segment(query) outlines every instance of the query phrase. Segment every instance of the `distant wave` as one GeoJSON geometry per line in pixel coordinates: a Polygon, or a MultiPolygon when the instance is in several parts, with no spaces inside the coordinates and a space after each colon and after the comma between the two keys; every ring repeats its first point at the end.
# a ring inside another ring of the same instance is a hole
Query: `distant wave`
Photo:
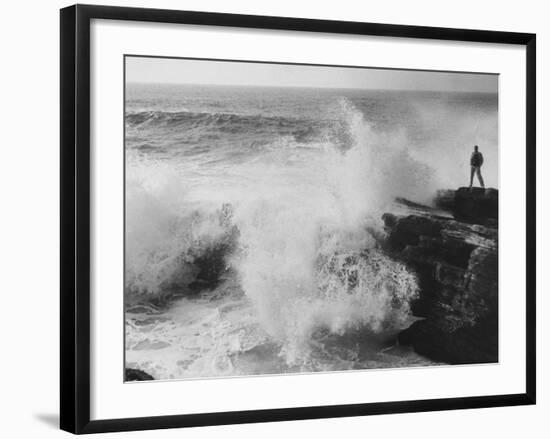
{"type": "Polygon", "coordinates": [[[275,116],[251,115],[242,115],[233,113],[221,112],[202,112],[180,111],[176,112],[156,111],[143,111],[141,112],[131,112],[126,114],[126,121],[128,125],[135,127],[147,125],[159,124],[164,126],[185,124],[210,125],[233,127],[240,124],[245,124],[253,126],[265,125],[277,127],[294,126],[302,125],[306,124],[311,125],[319,125],[320,121],[316,120],[275,116]]]}
{"type": "Polygon", "coordinates": [[[329,133],[337,132],[340,127],[340,120],[315,120],[306,118],[257,115],[247,115],[223,112],[200,112],[180,111],[176,112],[156,111],[142,111],[126,113],[126,126],[134,131],[167,130],[173,129],[186,134],[199,133],[201,138],[219,135],[241,135],[253,132],[257,136],[265,135],[292,136],[297,142],[307,142],[321,137],[329,133]]]}

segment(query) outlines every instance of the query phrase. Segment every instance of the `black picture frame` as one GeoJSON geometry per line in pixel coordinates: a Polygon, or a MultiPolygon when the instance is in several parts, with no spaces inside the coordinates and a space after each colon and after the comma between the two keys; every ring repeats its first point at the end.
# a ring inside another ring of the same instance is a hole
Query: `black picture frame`
{"type": "Polygon", "coordinates": [[[75,434],[262,422],[413,412],[536,404],[536,323],[535,319],[536,249],[536,151],[536,34],[337,21],[136,8],[81,5],[75,5],[60,10],[60,102],[61,230],[60,306],[61,310],[60,389],[60,427],[75,434]],[[526,297],[526,393],[503,395],[291,408],[215,413],[188,414],[120,419],[90,420],[90,192],[90,23],[91,19],[122,20],[295,31],[444,40],[521,45],[526,47],[526,134],[527,160],[526,297]]]}

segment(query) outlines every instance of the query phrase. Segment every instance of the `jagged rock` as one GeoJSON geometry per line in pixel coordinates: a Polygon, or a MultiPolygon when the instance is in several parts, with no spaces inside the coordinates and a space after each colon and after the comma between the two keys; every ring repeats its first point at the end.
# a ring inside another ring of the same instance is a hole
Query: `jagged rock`
{"type": "Polygon", "coordinates": [[[498,220],[498,191],[494,189],[488,189],[484,190],[480,188],[472,188],[471,192],[468,188],[460,188],[455,194],[455,205],[454,212],[455,218],[468,220],[476,222],[487,222],[487,220],[498,220]]]}
{"type": "Polygon", "coordinates": [[[495,226],[498,222],[498,190],[493,188],[472,188],[462,187],[455,191],[446,190],[438,191],[435,200],[435,205],[440,208],[452,212],[454,216],[458,220],[495,226]]]}
{"type": "Polygon", "coordinates": [[[453,324],[458,319],[451,317],[440,319],[431,319],[418,321],[399,334],[399,343],[406,345],[412,345],[416,352],[437,361],[445,362],[451,364],[457,364],[490,363],[498,361],[498,322],[496,317],[486,319],[473,326],[464,326],[453,324]]]}
{"type": "MultiPolygon", "coordinates": [[[[433,210],[420,211],[415,206],[414,215],[400,216],[385,213],[383,217],[387,234],[385,248],[395,258],[404,262],[417,274],[420,291],[419,298],[410,305],[414,316],[425,317],[400,334],[399,342],[413,346],[416,351],[437,361],[455,363],[496,362],[498,357],[498,229],[488,226],[484,218],[478,218],[477,224],[447,218],[434,214],[433,210]]],[[[479,200],[481,195],[474,190],[474,197],[479,200]]]]}
{"type": "Polygon", "coordinates": [[[125,381],[147,381],[154,380],[154,378],[150,375],[142,370],[130,368],[126,368],[125,371],[125,381]]]}

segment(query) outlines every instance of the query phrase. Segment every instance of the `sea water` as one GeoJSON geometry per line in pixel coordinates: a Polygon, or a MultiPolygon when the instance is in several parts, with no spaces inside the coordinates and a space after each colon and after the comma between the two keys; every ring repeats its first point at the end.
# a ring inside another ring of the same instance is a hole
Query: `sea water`
{"type": "Polygon", "coordinates": [[[469,156],[475,143],[485,156],[484,177],[487,185],[498,187],[497,94],[476,93],[172,85],[127,84],[125,113],[125,307],[126,365],[144,370],[157,379],[170,379],[281,373],[296,373],[435,364],[396,343],[396,334],[414,321],[409,305],[419,293],[415,274],[383,252],[378,241],[383,234],[381,214],[394,208],[393,201],[398,196],[429,204],[436,190],[469,184],[469,156]],[[221,263],[215,281],[201,285],[197,278],[199,260],[221,263]]]}

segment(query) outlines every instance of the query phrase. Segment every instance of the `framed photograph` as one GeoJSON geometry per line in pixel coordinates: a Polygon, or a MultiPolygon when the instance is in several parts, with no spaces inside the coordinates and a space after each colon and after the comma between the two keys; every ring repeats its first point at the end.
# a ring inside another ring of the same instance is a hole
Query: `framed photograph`
{"type": "Polygon", "coordinates": [[[534,34],[164,10],[76,5],[61,10],[61,428],[74,433],[86,433],[535,404],[535,42],[534,34]]]}

